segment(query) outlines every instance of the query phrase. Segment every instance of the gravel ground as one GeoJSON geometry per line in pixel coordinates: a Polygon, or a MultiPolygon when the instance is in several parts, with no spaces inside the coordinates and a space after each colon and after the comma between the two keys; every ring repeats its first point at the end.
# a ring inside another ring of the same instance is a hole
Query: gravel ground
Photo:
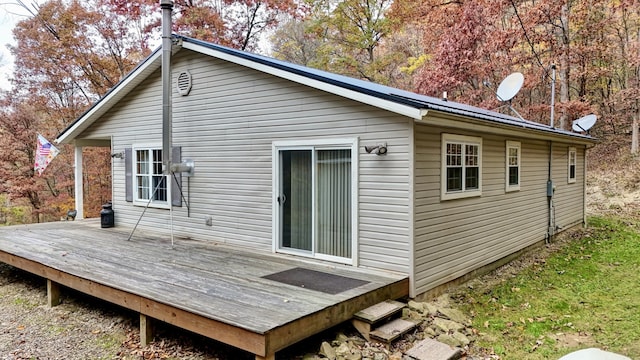
{"type": "Polygon", "coordinates": [[[45,280],[4,264],[0,263],[0,360],[34,359],[43,360],[63,359],[67,360],[106,359],[187,359],[200,360],[253,359],[251,355],[199,336],[165,324],[158,324],[155,342],[143,349],[139,345],[137,314],[124,309],[68,289],[63,289],[62,302],[59,306],[50,309],[46,304],[46,284],[45,280]]]}

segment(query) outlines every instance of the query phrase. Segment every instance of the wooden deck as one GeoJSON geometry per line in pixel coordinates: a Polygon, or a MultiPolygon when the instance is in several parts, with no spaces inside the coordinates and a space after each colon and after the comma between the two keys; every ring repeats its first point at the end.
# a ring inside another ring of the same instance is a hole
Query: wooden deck
{"type": "Polygon", "coordinates": [[[158,236],[137,231],[132,240],[127,242],[128,229],[101,229],[98,221],[85,220],[78,221],[4,227],[0,228],[0,261],[41,276],[48,280],[50,302],[55,305],[58,283],[141,313],[141,339],[147,337],[147,319],[152,318],[189,330],[255,354],[257,359],[274,359],[276,352],[310,336],[347,320],[358,311],[381,301],[408,296],[408,280],[406,276],[376,273],[346,266],[301,260],[295,257],[237,250],[225,246],[177,238],[173,249],[167,236],[158,236]],[[367,281],[364,285],[333,295],[266,279],[261,277],[297,267],[367,281]]]}

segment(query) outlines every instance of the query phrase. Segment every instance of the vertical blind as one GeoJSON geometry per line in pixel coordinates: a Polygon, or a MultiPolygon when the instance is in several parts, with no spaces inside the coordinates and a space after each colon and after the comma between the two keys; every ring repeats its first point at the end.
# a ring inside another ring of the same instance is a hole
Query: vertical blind
{"type": "Polygon", "coordinates": [[[334,256],[351,258],[351,151],[346,149],[317,151],[317,252],[334,256]]]}

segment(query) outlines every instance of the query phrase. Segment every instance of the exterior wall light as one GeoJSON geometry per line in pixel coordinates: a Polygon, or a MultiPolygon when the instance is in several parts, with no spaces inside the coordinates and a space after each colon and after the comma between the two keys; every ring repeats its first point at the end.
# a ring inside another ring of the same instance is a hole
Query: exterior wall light
{"type": "Polygon", "coordinates": [[[384,144],[380,144],[372,146],[365,146],[365,151],[368,153],[373,153],[377,155],[383,155],[387,153],[387,143],[382,143],[384,144]]]}

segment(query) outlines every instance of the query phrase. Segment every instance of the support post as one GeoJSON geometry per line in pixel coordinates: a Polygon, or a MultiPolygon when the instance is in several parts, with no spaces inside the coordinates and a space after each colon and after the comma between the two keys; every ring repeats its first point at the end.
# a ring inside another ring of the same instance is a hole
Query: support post
{"type": "Polygon", "coordinates": [[[83,209],[83,161],[82,146],[78,146],[76,143],[75,150],[75,181],[75,208],[77,212],[76,217],[79,220],[84,218],[83,209]]]}
{"type": "Polygon", "coordinates": [[[49,307],[54,307],[60,304],[60,285],[57,283],[51,280],[47,279],[47,302],[49,307]]]}
{"type": "Polygon", "coordinates": [[[264,356],[256,355],[255,358],[257,360],[275,360],[275,354],[269,354],[269,355],[262,357],[264,356]]]}
{"type": "Polygon", "coordinates": [[[143,314],[140,314],[140,338],[141,346],[145,347],[152,342],[153,338],[153,332],[152,319],[143,314]]]}

